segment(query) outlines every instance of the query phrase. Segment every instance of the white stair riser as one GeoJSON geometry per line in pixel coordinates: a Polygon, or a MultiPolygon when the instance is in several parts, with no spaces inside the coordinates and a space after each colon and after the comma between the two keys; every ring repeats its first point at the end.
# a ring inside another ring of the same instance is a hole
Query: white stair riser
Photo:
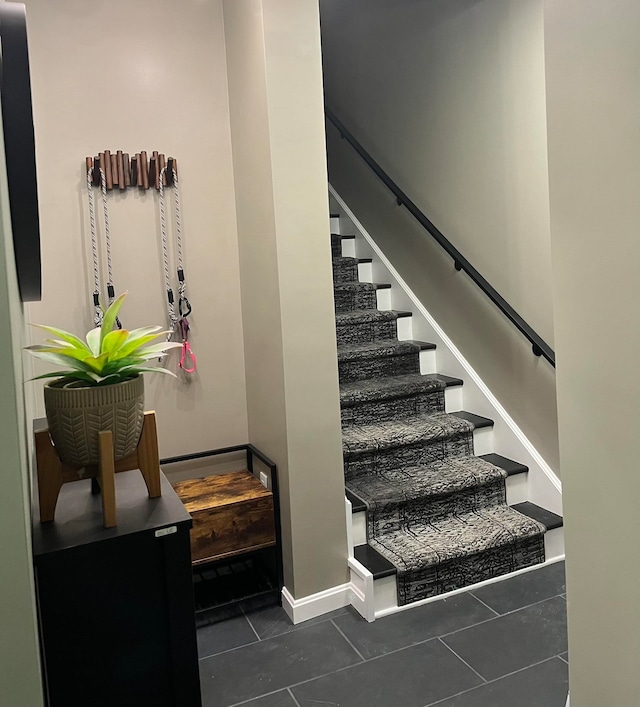
{"type": "Polygon", "coordinates": [[[486,427],[484,428],[474,430],[474,434],[473,438],[474,444],[474,453],[476,456],[480,456],[494,452],[494,448],[493,427],[486,427]]]}
{"type": "Polygon", "coordinates": [[[506,481],[506,499],[508,505],[513,505],[524,502],[528,500],[528,482],[527,473],[519,473],[508,477],[506,481]]]}
{"type": "Polygon", "coordinates": [[[463,386],[459,385],[445,388],[445,412],[456,412],[464,409],[463,398],[463,386]]]}
{"type": "Polygon", "coordinates": [[[548,530],[544,537],[545,543],[545,556],[546,560],[552,560],[564,557],[565,552],[564,545],[564,537],[563,528],[561,527],[549,531],[548,530]]]}
{"type": "Polygon", "coordinates": [[[342,253],[343,257],[356,257],[356,247],[354,238],[343,238],[342,241],[342,253]]]}
{"type": "Polygon", "coordinates": [[[352,529],[354,546],[366,544],[367,540],[366,535],[366,511],[360,511],[352,514],[352,529]]]}
{"type": "Polygon", "coordinates": [[[372,263],[370,262],[363,263],[358,263],[358,278],[360,282],[373,282],[372,263]]]}
{"type": "MultiPolygon", "coordinates": [[[[527,500],[527,473],[521,473],[510,476],[506,480],[506,487],[507,501],[508,505],[512,505],[523,502],[527,500]]],[[[360,511],[352,514],[352,524],[353,542],[355,546],[359,545],[366,544],[367,540],[366,531],[366,511],[360,511]]],[[[546,556],[550,559],[558,556],[557,550],[553,549],[554,554],[546,556]]],[[[549,531],[552,533],[556,531],[549,531]]]]}
{"type": "Polygon", "coordinates": [[[376,291],[377,309],[381,311],[387,311],[393,309],[391,302],[391,288],[383,288],[376,291]]]}
{"type": "Polygon", "coordinates": [[[396,322],[397,326],[397,338],[402,341],[405,340],[409,340],[413,339],[412,317],[399,317],[396,322]]]}
{"type": "Polygon", "coordinates": [[[340,217],[331,217],[330,220],[330,232],[333,234],[340,234],[340,217]]]}
{"type": "Polygon", "coordinates": [[[436,349],[429,349],[427,350],[420,351],[420,356],[419,360],[420,364],[420,373],[423,374],[437,373],[436,353],[436,349]]]}
{"type": "Polygon", "coordinates": [[[381,578],[373,581],[375,614],[377,618],[379,612],[388,610],[397,607],[397,594],[396,575],[381,578]]]}

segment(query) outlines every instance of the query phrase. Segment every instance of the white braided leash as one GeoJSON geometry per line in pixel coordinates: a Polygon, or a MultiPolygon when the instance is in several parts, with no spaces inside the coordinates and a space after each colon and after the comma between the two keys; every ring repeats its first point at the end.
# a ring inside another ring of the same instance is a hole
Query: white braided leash
{"type": "Polygon", "coordinates": [[[97,327],[101,326],[103,314],[99,303],[100,289],[100,281],[98,259],[98,253],[96,229],[93,187],[93,177],[95,166],[87,171],[87,184],[89,208],[90,232],[91,238],[94,278],[93,304],[94,308],[94,326],[97,327]]]}
{"type": "Polygon", "coordinates": [[[163,257],[164,275],[167,298],[167,305],[169,321],[169,330],[167,336],[167,341],[171,340],[175,331],[178,320],[175,310],[174,295],[170,280],[169,267],[169,261],[167,241],[165,203],[164,184],[163,184],[166,171],[166,167],[163,167],[160,172],[159,179],[159,195],[160,217],[163,257]]]}
{"type": "Polygon", "coordinates": [[[182,247],[182,235],[181,220],[180,201],[178,177],[176,169],[172,169],[175,220],[176,228],[177,252],[177,270],[179,286],[179,298],[186,300],[186,285],[184,277],[182,247]]]}
{"type": "MultiPolygon", "coordinates": [[[[107,261],[107,275],[108,273],[107,289],[108,301],[109,305],[115,300],[115,289],[113,283],[113,276],[111,252],[110,231],[107,200],[107,195],[106,178],[104,170],[100,167],[101,187],[103,208],[105,229],[105,238],[107,261]]],[[[122,324],[116,316],[116,324],[119,329],[122,329],[122,324]]]]}

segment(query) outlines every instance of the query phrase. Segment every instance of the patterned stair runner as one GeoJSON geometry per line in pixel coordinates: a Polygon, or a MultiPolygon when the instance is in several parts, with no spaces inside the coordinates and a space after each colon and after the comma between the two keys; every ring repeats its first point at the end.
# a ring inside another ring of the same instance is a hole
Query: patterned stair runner
{"type": "Polygon", "coordinates": [[[357,259],[341,256],[341,238],[332,234],[332,246],[345,478],[347,488],[367,505],[367,542],[397,567],[398,605],[404,605],[544,561],[544,526],[506,505],[506,471],[473,455],[473,424],[445,412],[444,381],[420,374],[420,343],[397,340],[397,313],[376,310],[376,285],[357,281],[357,259]]]}

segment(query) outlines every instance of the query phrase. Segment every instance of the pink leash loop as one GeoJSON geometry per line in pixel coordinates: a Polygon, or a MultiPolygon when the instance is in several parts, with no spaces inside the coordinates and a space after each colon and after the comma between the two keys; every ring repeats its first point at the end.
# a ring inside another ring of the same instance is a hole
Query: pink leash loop
{"type": "Polygon", "coordinates": [[[178,325],[179,330],[182,340],[182,348],[181,357],[179,363],[179,367],[187,373],[191,373],[195,372],[197,364],[196,357],[192,350],[188,341],[189,325],[188,320],[184,317],[179,320],[178,325]]]}
{"type": "Polygon", "coordinates": [[[182,352],[179,364],[179,367],[187,373],[191,373],[195,372],[197,363],[195,354],[192,351],[188,341],[183,341],[182,352]],[[191,360],[191,366],[187,368],[187,360],[189,357],[191,360]]]}

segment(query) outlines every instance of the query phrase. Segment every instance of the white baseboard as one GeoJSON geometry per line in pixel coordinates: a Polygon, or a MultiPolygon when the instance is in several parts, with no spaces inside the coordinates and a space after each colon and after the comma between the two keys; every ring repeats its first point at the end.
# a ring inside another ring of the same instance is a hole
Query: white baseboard
{"type": "Polygon", "coordinates": [[[345,583],[296,600],[285,586],[282,591],[282,604],[283,608],[293,623],[298,624],[351,604],[349,593],[351,589],[351,583],[345,583]]]}

